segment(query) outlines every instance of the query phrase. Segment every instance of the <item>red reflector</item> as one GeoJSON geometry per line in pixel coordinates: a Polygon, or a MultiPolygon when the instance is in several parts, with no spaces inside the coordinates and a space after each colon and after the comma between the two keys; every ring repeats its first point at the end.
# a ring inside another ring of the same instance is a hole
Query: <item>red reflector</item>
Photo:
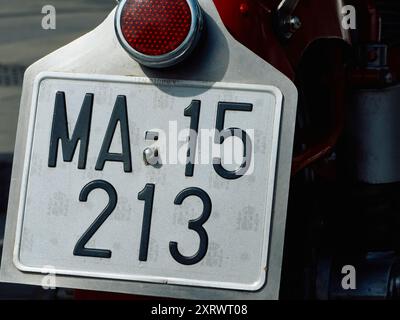
{"type": "Polygon", "coordinates": [[[139,63],[146,66],[156,68],[163,68],[172,66],[188,58],[199,41],[203,27],[203,16],[201,8],[197,0],[120,0],[116,13],[115,21],[116,35],[122,47],[139,63]]]}
{"type": "Polygon", "coordinates": [[[128,0],[123,8],[121,16],[121,28],[124,38],[133,49],[143,54],[151,56],[158,56],[166,54],[175,50],[183,43],[189,34],[192,22],[192,17],[191,10],[186,0],[128,0]]]}

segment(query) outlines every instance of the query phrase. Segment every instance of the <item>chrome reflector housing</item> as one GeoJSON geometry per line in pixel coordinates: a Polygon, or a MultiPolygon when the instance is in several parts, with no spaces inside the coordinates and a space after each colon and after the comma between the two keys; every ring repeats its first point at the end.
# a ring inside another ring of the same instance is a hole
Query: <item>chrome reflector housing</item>
{"type": "Polygon", "coordinates": [[[115,28],[118,39],[123,48],[138,62],[143,65],[154,68],[164,68],[172,66],[182,61],[189,56],[198,43],[203,27],[203,17],[202,10],[197,0],[184,0],[190,10],[190,24],[186,30],[177,30],[177,21],[175,15],[168,11],[176,5],[182,4],[182,0],[123,0],[119,2],[115,17],[115,28]],[[154,41],[161,46],[165,43],[166,47],[161,50],[163,53],[159,55],[139,50],[137,44],[138,42],[142,43],[147,41],[154,41]],[[171,48],[171,44],[164,40],[173,38],[174,34],[169,33],[165,34],[165,30],[172,30],[181,36],[183,31],[188,34],[176,45],[171,48]],[[125,23],[129,24],[129,32],[134,33],[127,36],[125,23]],[[135,34],[134,26],[143,29],[139,33],[135,34]],[[146,10],[147,16],[137,13],[141,13],[146,10]],[[158,8],[153,11],[152,5],[158,8]],[[149,17],[149,12],[152,16],[154,11],[154,16],[149,17]],[[176,20],[171,22],[171,18],[176,20]]]}

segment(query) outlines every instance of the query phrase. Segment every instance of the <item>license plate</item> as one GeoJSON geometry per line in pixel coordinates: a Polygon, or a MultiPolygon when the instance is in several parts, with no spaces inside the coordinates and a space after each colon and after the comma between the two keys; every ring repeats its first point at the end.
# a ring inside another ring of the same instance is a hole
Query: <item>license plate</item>
{"type": "Polygon", "coordinates": [[[46,269],[60,275],[255,291],[265,286],[269,240],[282,101],[282,93],[273,86],[221,83],[210,83],[123,77],[45,73],[38,76],[35,84],[29,130],[14,256],[14,264],[23,272],[41,273],[46,269]]]}

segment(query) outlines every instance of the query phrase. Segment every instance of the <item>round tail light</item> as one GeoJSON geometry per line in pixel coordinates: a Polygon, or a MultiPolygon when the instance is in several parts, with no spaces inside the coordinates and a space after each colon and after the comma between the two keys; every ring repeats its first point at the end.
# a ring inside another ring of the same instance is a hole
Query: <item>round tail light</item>
{"type": "Polygon", "coordinates": [[[202,12],[197,0],[121,0],[117,9],[115,24],[118,38],[124,49],[137,61],[141,64],[147,66],[157,68],[169,67],[178,63],[185,59],[192,51],[200,38],[203,22],[202,12]]]}

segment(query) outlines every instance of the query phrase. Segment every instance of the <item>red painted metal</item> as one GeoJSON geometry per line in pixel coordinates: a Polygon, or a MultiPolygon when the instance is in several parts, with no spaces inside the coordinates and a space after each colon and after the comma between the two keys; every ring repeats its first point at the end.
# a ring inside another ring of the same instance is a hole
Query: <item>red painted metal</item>
{"type": "Polygon", "coordinates": [[[302,25],[299,31],[294,34],[292,38],[284,43],[280,41],[276,33],[273,28],[273,15],[277,8],[281,0],[213,0],[224,24],[233,37],[279,70],[293,80],[295,77],[295,70],[305,51],[313,42],[322,39],[340,39],[347,42],[351,42],[348,32],[342,29],[340,15],[341,6],[342,0],[301,0],[293,14],[300,18],[302,25]]]}
{"type": "Polygon", "coordinates": [[[343,4],[341,0],[301,0],[294,14],[300,18],[302,25],[299,31],[295,33],[285,46],[286,52],[294,68],[299,64],[305,51],[315,42],[322,39],[341,40],[345,43],[349,44],[351,43],[349,31],[342,28],[342,15],[341,11],[343,4]]]}
{"type": "Polygon", "coordinates": [[[399,45],[389,49],[388,56],[388,60],[389,68],[391,71],[394,77],[394,80],[400,80],[400,45],[399,45]]]}
{"type": "MultiPolygon", "coordinates": [[[[234,38],[268,62],[294,81],[296,77],[295,72],[304,53],[311,44],[318,40],[325,39],[338,39],[350,44],[350,37],[348,32],[341,27],[341,11],[343,4],[341,0],[303,0],[299,2],[293,13],[301,22],[301,28],[287,41],[281,41],[273,27],[274,15],[281,0],[213,0],[225,25],[234,38]]],[[[327,155],[333,150],[342,131],[343,123],[341,115],[344,103],[343,86],[339,86],[335,89],[337,98],[333,102],[336,115],[334,120],[335,124],[330,134],[319,143],[309,146],[306,151],[293,158],[292,175],[327,155]]],[[[344,83],[343,73],[342,78],[337,79],[340,83],[344,83]]]]}
{"type": "Polygon", "coordinates": [[[278,5],[278,1],[240,0],[213,0],[220,15],[220,16],[228,30],[233,36],[237,40],[261,57],[273,65],[290,78],[294,79],[294,72],[284,49],[280,44],[278,39],[272,28],[273,21],[272,10],[278,5]]]}

